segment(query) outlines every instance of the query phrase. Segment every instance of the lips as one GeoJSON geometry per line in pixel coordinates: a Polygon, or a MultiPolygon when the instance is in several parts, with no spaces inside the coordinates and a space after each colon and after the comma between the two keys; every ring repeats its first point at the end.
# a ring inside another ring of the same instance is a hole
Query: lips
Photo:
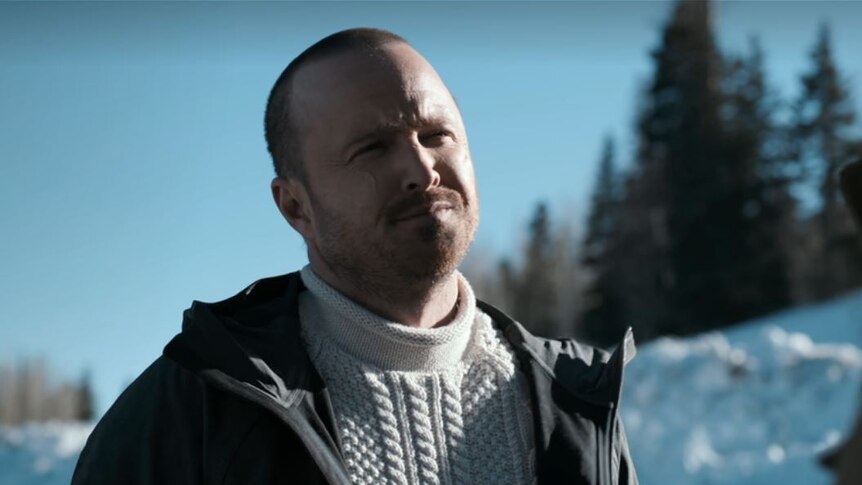
{"type": "Polygon", "coordinates": [[[447,210],[458,210],[462,207],[461,202],[460,195],[456,192],[452,190],[438,190],[437,191],[414,194],[398,201],[389,208],[386,219],[392,224],[403,221],[423,216],[427,216],[447,210]]]}
{"type": "Polygon", "coordinates": [[[445,210],[450,210],[454,208],[450,203],[442,201],[415,207],[401,214],[394,219],[394,222],[400,222],[418,217],[430,215],[445,210]]]}

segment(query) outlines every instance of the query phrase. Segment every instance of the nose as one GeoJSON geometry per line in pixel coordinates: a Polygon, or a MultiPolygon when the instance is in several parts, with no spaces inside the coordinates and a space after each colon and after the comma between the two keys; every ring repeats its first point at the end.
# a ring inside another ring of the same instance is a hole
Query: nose
{"type": "Polygon", "coordinates": [[[404,168],[402,184],[402,189],[406,191],[425,191],[429,189],[440,185],[440,175],[437,169],[437,161],[434,152],[417,141],[410,143],[406,150],[407,152],[404,158],[404,168]]]}

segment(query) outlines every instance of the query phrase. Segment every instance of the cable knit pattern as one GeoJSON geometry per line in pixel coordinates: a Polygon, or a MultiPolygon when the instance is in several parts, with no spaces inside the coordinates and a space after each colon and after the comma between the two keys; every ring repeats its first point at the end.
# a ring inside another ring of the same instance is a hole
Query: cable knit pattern
{"type": "Polygon", "coordinates": [[[400,436],[395,411],[389,390],[386,385],[381,379],[380,375],[375,373],[367,373],[365,377],[372,392],[372,402],[382,435],[381,439],[384,451],[384,459],[388,469],[388,476],[394,484],[408,484],[405,472],[403,450],[400,444],[400,436]]]}
{"type": "Polygon", "coordinates": [[[412,427],[412,435],[414,439],[420,479],[422,483],[436,485],[440,483],[437,462],[437,452],[431,424],[431,417],[429,409],[429,400],[423,382],[427,377],[418,376],[419,382],[414,382],[414,376],[405,376],[404,382],[407,393],[407,407],[409,411],[409,420],[412,427]]]}
{"type": "Polygon", "coordinates": [[[354,484],[373,483],[447,485],[474,484],[531,484],[533,474],[531,416],[522,376],[517,372],[513,353],[488,316],[476,308],[473,292],[466,280],[458,273],[460,306],[455,317],[447,326],[431,329],[416,329],[383,319],[353,302],[325,283],[307,267],[302,270],[302,278],[308,290],[300,294],[300,315],[306,347],[330,392],[347,471],[354,484]]]}
{"type": "Polygon", "coordinates": [[[464,450],[465,445],[463,411],[459,386],[451,380],[443,379],[440,384],[443,392],[441,403],[443,421],[445,425],[445,434],[450,458],[452,483],[456,484],[469,483],[469,462],[464,450]]]}

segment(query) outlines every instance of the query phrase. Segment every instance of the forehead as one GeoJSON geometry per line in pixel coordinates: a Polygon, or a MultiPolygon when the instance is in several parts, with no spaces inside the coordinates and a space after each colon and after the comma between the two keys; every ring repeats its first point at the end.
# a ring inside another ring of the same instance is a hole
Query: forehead
{"type": "Polygon", "coordinates": [[[359,50],[336,54],[313,62],[298,71],[292,85],[292,111],[306,138],[313,138],[318,133],[326,133],[329,143],[338,142],[333,137],[345,136],[377,125],[388,126],[419,124],[425,121],[460,120],[453,98],[432,66],[409,45],[402,43],[389,43],[373,51],[359,50]]]}

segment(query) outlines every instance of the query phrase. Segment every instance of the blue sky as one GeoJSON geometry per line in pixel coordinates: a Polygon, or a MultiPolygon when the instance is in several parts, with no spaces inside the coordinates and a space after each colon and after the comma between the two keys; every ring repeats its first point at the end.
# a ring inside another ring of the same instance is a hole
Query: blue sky
{"type": "MultiPolygon", "coordinates": [[[[284,66],[308,45],[332,32],[357,25],[387,28],[409,39],[439,71],[462,106],[476,166],[483,211],[475,251],[495,255],[513,251],[520,243],[520,232],[537,200],[550,201],[553,216],[581,217],[585,211],[603,135],[614,134],[623,156],[632,150],[631,127],[638,87],[650,77],[649,50],[656,46],[670,3],[662,1],[633,2],[465,3],[0,3],[0,273],[0,364],[40,354],[61,374],[75,378],[85,366],[92,369],[100,413],[180,329],[181,313],[193,299],[212,301],[230,296],[255,279],[296,269],[306,262],[302,242],[279,216],[268,192],[272,171],[262,135],[263,110],[269,89],[284,66]]],[[[719,42],[724,49],[742,50],[751,34],[761,37],[768,73],[782,95],[794,95],[820,20],[832,23],[837,62],[855,88],[862,80],[861,2],[719,2],[715,13],[719,42]]]]}

